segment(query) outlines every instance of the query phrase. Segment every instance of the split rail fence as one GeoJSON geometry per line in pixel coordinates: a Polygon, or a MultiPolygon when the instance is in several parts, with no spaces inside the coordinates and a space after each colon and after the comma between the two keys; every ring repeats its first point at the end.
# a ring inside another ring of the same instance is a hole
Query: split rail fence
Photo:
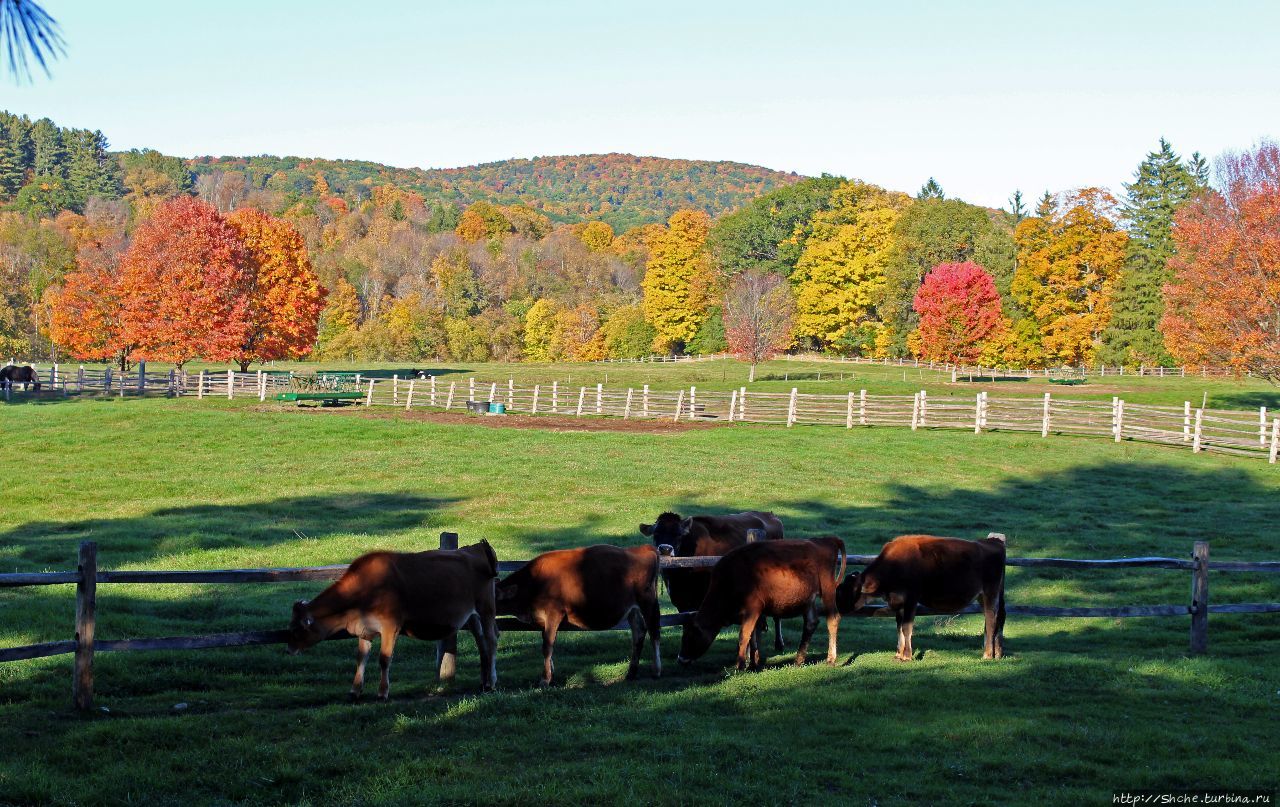
{"type": "MultiPolygon", "coordinates": [[[[81,542],[76,571],[0,574],[0,588],[72,584],[76,586],[74,639],[0,649],[0,663],[74,653],[72,690],[74,707],[83,711],[92,708],[94,687],[93,661],[96,652],[192,650],[239,646],[279,644],[287,641],[287,630],[273,630],[162,638],[104,639],[96,638],[97,584],[210,584],[283,583],[336,580],[347,568],[346,564],[316,567],[177,571],[99,570],[96,542],[81,542]]],[[[1172,569],[1192,572],[1189,603],[1087,607],[1007,605],[1007,614],[1015,616],[1083,618],[1190,617],[1189,652],[1196,654],[1208,652],[1208,614],[1255,614],[1280,612],[1280,603],[1209,603],[1209,572],[1280,572],[1280,561],[1250,562],[1210,562],[1208,542],[1195,542],[1190,559],[1146,557],[1089,560],[1058,558],[1007,558],[1006,566],[1015,567],[1103,570],[1137,568],[1172,569]]],[[[456,637],[437,644],[437,660],[441,679],[452,679],[456,666],[456,637]]],[[[673,557],[665,553],[659,558],[661,568],[704,568],[715,564],[719,557],[673,557]]],[[[537,630],[534,626],[509,618],[500,618],[499,627],[505,630],[537,630]]],[[[441,549],[455,549],[459,546],[457,533],[444,532],[440,537],[441,549]]],[[[497,570],[504,574],[517,570],[529,561],[500,561],[497,570]]],[[[664,614],[662,626],[682,625],[688,614],[664,614]]],[[[882,616],[891,613],[886,607],[867,606],[857,616],[882,616]]],[[[850,565],[866,565],[876,557],[872,555],[849,555],[850,565]]],[[[958,613],[979,613],[975,605],[958,613]]],[[[352,638],[344,633],[332,639],[352,638]]]]}

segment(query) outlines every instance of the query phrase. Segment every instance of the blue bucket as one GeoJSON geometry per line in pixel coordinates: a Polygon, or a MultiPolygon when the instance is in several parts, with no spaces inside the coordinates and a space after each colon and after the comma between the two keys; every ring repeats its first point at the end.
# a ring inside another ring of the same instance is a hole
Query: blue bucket
{"type": "Polygon", "coordinates": [[[495,414],[504,415],[506,411],[504,403],[498,402],[491,402],[489,405],[489,414],[495,414]]]}

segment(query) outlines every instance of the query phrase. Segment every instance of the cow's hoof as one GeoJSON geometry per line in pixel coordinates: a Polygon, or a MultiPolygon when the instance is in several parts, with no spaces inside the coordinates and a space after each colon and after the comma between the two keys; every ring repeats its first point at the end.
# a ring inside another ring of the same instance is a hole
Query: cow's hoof
{"type": "Polygon", "coordinates": [[[797,655],[794,664],[798,667],[804,665],[806,661],[806,657],[797,655]]]}
{"type": "Polygon", "coordinates": [[[913,660],[911,656],[899,655],[895,655],[895,661],[902,662],[910,662],[913,660]]]}
{"type": "Polygon", "coordinates": [[[825,662],[827,666],[836,666],[838,662],[837,657],[828,657],[825,662]]]}
{"type": "Polygon", "coordinates": [[[361,695],[361,693],[354,691],[348,693],[347,698],[349,702],[354,703],[359,702],[361,695]]]}
{"type": "Polygon", "coordinates": [[[537,683],[538,688],[541,689],[549,688],[551,685],[551,681],[544,679],[540,679],[537,683]]]}
{"type": "Polygon", "coordinates": [[[378,696],[378,701],[384,703],[389,702],[389,693],[380,693],[378,696]]]}

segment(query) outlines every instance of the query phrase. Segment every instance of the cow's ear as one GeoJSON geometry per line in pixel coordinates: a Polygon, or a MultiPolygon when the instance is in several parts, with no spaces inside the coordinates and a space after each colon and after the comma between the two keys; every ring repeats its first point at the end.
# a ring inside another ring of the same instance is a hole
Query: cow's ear
{"type": "Polygon", "coordinates": [[[693,517],[685,517],[680,523],[680,533],[682,536],[687,535],[690,533],[693,523],[693,517]]]}
{"type": "Polygon", "coordinates": [[[639,524],[639,530],[643,535],[652,537],[655,525],[651,524],[639,524]]]}

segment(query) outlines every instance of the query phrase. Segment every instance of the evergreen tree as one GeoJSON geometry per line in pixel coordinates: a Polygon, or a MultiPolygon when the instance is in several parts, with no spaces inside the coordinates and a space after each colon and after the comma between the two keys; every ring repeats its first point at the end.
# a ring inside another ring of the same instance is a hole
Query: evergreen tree
{"type": "Polygon", "coordinates": [[[0,199],[12,199],[22,188],[24,177],[24,173],[21,165],[15,157],[15,149],[6,126],[0,126],[0,199]]]}
{"type": "Polygon", "coordinates": [[[1013,220],[1012,224],[1014,228],[1027,216],[1027,210],[1023,201],[1021,190],[1016,190],[1009,200],[1010,206],[1010,210],[1013,220]]]}
{"type": "Polygon", "coordinates": [[[917,200],[934,199],[941,200],[945,198],[943,190],[933,177],[930,177],[926,183],[921,188],[917,195],[917,200]]]}
{"type": "Polygon", "coordinates": [[[1177,209],[1201,189],[1194,164],[1185,165],[1169,143],[1162,138],[1157,151],[1151,152],[1139,166],[1133,182],[1125,185],[1126,195],[1122,210],[1130,236],[1126,252],[1124,271],[1116,295],[1112,320],[1102,337],[1103,345],[1098,358],[1105,363],[1123,364],[1164,363],[1171,361],[1158,327],[1164,309],[1162,287],[1171,278],[1166,265],[1175,252],[1172,237],[1173,219],[1177,209]]]}
{"type": "Polygon", "coordinates": [[[64,133],[64,141],[68,154],[68,185],[82,204],[90,198],[97,197],[107,199],[119,198],[122,194],[119,163],[107,152],[108,142],[102,131],[70,130],[64,133]]]}
{"type": "Polygon", "coordinates": [[[1209,187],[1210,175],[1210,170],[1207,160],[1198,151],[1193,152],[1188,162],[1187,169],[1192,173],[1200,187],[1205,188],[1209,187]]]}
{"type": "Polygon", "coordinates": [[[66,178],[66,151],[63,144],[62,130],[47,118],[41,118],[32,125],[31,136],[33,151],[32,169],[35,176],[43,177],[66,178]]]}

